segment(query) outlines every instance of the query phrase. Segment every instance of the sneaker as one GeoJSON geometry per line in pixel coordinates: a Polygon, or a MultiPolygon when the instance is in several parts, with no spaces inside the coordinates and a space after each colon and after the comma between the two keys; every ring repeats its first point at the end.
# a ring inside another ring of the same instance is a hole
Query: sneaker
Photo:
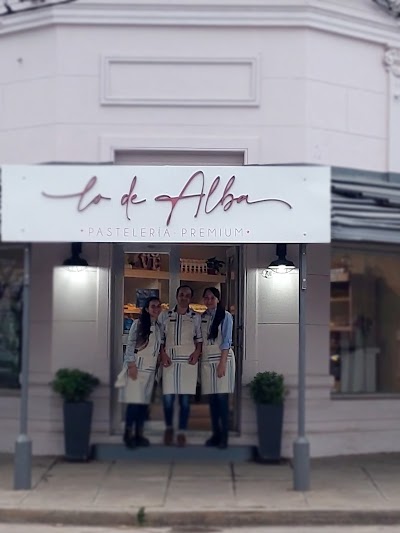
{"type": "Polygon", "coordinates": [[[186,438],[185,434],[181,434],[183,433],[177,435],[177,446],[180,447],[185,447],[186,445],[186,438]]]}
{"type": "Polygon", "coordinates": [[[136,447],[136,443],[131,429],[125,429],[125,431],[123,437],[123,441],[126,447],[132,449],[136,447]]]}
{"type": "Polygon", "coordinates": [[[173,428],[167,428],[164,433],[164,445],[167,446],[171,446],[173,442],[174,435],[174,431],[173,428]]]}
{"type": "Polygon", "coordinates": [[[205,442],[205,446],[208,447],[215,447],[219,446],[220,440],[219,436],[214,434],[205,442]]]}
{"type": "Polygon", "coordinates": [[[139,435],[135,437],[136,446],[141,447],[146,447],[150,446],[150,440],[141,435],[139,435]]]}

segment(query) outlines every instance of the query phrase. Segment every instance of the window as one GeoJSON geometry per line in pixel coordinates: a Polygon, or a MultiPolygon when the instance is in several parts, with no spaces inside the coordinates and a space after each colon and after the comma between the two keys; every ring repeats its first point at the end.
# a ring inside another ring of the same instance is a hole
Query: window
{"type": "Polygon", "coordinates": [[[5,387],[18,388],[21,357],[22,341],[22,302],[23,280],[23,249],[19,247],[0,245],[0,386],[5,387]]]}
{"type": "Polygon", "coordinates": [[[394,246],[362,245],[355,243],[347,244],[334,244],[332,251],[331,280],[330,371],[334,378],[335,391],[345,393],[400,393],[400,249],[394,246]]]}

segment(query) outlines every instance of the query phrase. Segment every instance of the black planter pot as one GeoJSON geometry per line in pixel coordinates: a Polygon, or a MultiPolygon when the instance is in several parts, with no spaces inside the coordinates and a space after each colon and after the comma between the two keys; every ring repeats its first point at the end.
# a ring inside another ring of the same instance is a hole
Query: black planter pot
{"type": "Polygon", "coordinates": [[[64,415],[64,432],[65,454],[65,459],[69,461],[86,461],[90,459],[90,438],[93,406],[92,402],[87,402],[71,403],[65,402],[63,411],[64,415]]]}
{"type": "Polygon", "coordinates": [[[270,461],[272,462],[281,460],[281,447],[284,409],[284,405],[256,404],[256,408],[258,432],[258,458],[262,461],[270,461]]]}

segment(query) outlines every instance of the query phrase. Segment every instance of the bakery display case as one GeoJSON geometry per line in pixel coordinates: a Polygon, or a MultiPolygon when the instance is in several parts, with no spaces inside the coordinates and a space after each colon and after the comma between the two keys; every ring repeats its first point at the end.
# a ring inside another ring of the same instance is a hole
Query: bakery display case
{"type": "MultiPolygon", "coordinates": [[[[124,278],[124,332],[128,332],[132,320],[140,314],[143,303],[148,296],[155,295],[161,299],[163,309],[168,309],[170,304],[170,281],[171,273],[169,255],[160,253],[149,254],[126,253],[125,257],[124,278]]],[[[193,288],[194,294],[191,308],[197,312],[202,313],[205,309],[202,300],[203,291],[208,286],[216,286],[223,294],[224,290],[221,285],[225,283],[226,277],[223,271],[224,262],[215,258],[211,260],[203,259],[180,258],[179,283],[187,283],[193,288]]]]}

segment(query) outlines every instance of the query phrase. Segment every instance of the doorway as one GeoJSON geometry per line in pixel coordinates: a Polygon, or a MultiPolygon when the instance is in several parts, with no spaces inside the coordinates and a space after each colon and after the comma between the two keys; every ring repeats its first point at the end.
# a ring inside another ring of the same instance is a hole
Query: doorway
{"type": "MultiPolygon", "coordinates": [[[[129,330],[133,320],[138,318],[145,299],[152,294],[160,298],[164,310],[174,307],[176,288],[183,283],[188,284],[193,290],[192,309],[200,313],[204,311],[202,296],[204,289],[209,286],[214,286],[220,290],[223,303],[234,318],[233,345],[237,366],[235,391],[230,400],[230,429],[234,432],[240,432],[240,410],[243,345],[244,274],[243,261],[243,250],[241,246],[230,247],[218,245],[146,245],[133,243],[124,245],[115,245],[113,251],[111,308],[113,313],[112,352],[112,386],[121,367],[129,330]]],[[[196,435],[209,434],[210,424],[207,398],[201,396],[201,384],[197,392],[191,399],[191,414],[189,424],[189,432],[196,435]]],[[[160,439],[165,427],[163,414],[161,385],[155,384],[145,433],[160,439]]],[[[121,434],[123,429],[125,407],[118,402],[116,391],[112,392],[112,434],[121,434]]]]}

